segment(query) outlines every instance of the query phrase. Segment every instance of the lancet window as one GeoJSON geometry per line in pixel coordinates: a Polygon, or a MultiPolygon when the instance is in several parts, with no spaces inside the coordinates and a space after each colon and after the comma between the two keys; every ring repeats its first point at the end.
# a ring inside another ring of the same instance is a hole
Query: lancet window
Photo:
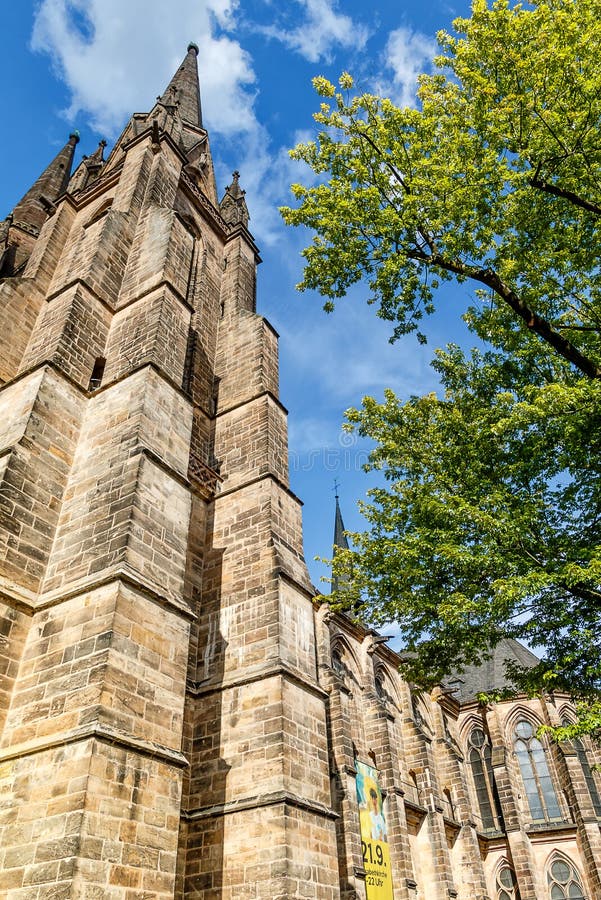
{"type": "Polygon", "coordinates": [[[489,740],[482,728],[474,728],[471,732],[469,738],[469,760],[475,787],[482,824],[482,831],[500,830],[502,823],[502,816],[492,768],[492,754],[489,740]]]}
{"type": "Polygon", "coordinates": [[[596,816],[601,819],[601,797],[597,786],[597,782],[588,759],[586,751],[583,744],[579,739],[574,739],[573,744],[578,756],[583,772],[594,810],[596,816]]]}
{"type": "Polygon", "coordinates": [[[514,739],[514,749],[518,760],[528,802],[531,817],[534,822],[561,820],[562,815],[557,796],[549,769],[545,749],[536,736],[534,726],[528,720],[524,719],[518,722],[515,728],[514,739]]]}

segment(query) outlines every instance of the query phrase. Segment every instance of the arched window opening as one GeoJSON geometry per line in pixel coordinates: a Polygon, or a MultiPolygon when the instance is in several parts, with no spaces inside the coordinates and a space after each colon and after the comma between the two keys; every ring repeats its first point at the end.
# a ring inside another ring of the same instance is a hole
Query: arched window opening
{"type": "Polygon", "coordinates": [[[482,831],[492,831],[501,830],[502,824],[502,815],[492,767],[492,754],[489,740],[482,728],[474,728],[469,737],[469,758],[482,824],[482,831]]]}
{"type": "Polygon", "coordinates": [[[88,221],[83,225],[84,229],[86,229],[97,222],[102,218],[110,211],[113,201],[112,197],[103,202],[92,215],[88,221]]]}
{"type": "Polygon", "coordinates": [[[553,857],[547,873],[547,880],[549,888],[549,896],[550,900],[585,900],[582,884],[580,877],[574,866],[565,857],[553,857]]]}
{"type": "Polygon", "coordinates": [[[596,817],[601,818],[601,797],[598,790],[596,779],[589,762],[586,751],[582,742],[578,739],[574,739],[573,744],[577,754],[585,779],[596,817]]]}
{"type": "Polygon", "coordinates": [[[541,742],[537,739],[533,725],[527,719],[519,721],[516,726],[514,736],[514,749],[517,756],[531,816],[533,822],[552,821],[557,821],[563,818],[549,769],[545,751],[541,742]]]}
{"type": "Polygon", "coordinates": [[[520,900],[520,896],[516,881],[515,875],[511,867],[506,863],[502,864],[497,873],[496,884],[496,900],[520,900]]]}
{"type": "Polygon", "coordinates": [[[332,667],[337,674],[341,677],[344,677],[347,673],[346,665],[343,660],[343,648],[338,644],[332,648],[331,658],[332,662],[332,667]]]}
{"type": "Polygon", "coordinates": [[[412,694],[412,708],[413,716],[415,723],[419,728],[423,727],[424,722],[423,717],[419,708],[418,702],[416,697],[412,694]]]}
{"type": "MultiPolygon", "coordinates": [[[[601,796],[599,792],[597,780],[589,762],[588,756],[584,744],[577,738],[573,738],[571,743],[577,754],[583,773],[594,811],[595,815],[601,819],[601,796]]],[[[562,726],[567,727],[573,724],[566,716],[562,720],[562,726]]]]}
{"type": "Polygon", "coordinates": [[[331,648],[331,664],[332,668],[341,681],[343,681],[348,689],[359,684],[358,679],[355,673],[356,669],[356,663],[351,652],[346,645],[344,641],[339,638],[335,638],[332,643],[331,648]]]}

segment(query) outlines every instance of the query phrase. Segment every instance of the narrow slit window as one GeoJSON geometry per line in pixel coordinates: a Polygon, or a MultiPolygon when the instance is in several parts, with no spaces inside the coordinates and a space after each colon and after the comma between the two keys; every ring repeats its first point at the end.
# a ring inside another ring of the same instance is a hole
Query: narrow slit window
{"type": "Polygon", "coordinates": [[[106,358],[102,357],[98,357],[95,361],[90,380],[88,389],[91,391],[98,389],[101,385],[106,363],[106,358]]]}

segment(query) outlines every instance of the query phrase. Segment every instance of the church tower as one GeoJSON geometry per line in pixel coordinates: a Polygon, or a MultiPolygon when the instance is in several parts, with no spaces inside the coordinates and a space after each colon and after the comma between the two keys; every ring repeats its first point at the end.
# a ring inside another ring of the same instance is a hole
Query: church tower
{"type": "Polygon", "coordinates": [[[258,250],[248,229],[249,215],[237,173],[219,201],[198,87],[197,48],[194,44],[151,112],[134,114],[106,161],[103,144],[70,175],[77,136],[73,135],[0,228],[0,895],[12,898],[315,898],[333,900],[339,896],[335,820],[330,801],[325,692],[319,685],[311,588],[303,557],[300,506],[288,483],[286,411],[279,401],[277,334],[254,309],[258,250]]]}

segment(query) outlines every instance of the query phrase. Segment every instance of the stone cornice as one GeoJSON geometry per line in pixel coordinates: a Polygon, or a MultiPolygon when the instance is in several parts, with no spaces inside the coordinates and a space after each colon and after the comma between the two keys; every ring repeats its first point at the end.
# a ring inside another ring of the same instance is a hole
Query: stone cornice
{"type": "Polygon", "coordinates": [[[292,806],[320,817],[335,820],[339,818],[339,814],[327,805],[301,797],[291,792],[284,790],[280,790],[251,796],[186,811],[182,811],[182,819],[192,821],[226,815],[254,809],[264,808],[269,806],[282,805],[292,806]]]}
{"type": "Polygon", "coordinates": [[[163,762],[178,768],[186,768],[189,764],[188,760],[181,752],[157,743],[141,739],[118,731],[107,724],[100,722],[96,722],[91,724],[68,730],[50,737],[46,736],[5,748],[0,748],[0,762],[6,762],[27,756],[50,751],[64,746],[93,739],[106,743],[124,748],[129,752],[136,752],[141,755],[158,759],[163,762]]]}
{"type": "Polygon", "coordinates": [[[274,677],[282,677],[321,699],[327,698],[328,694],[318,683],[308,679],[285,664],[281,663],[248,674],[241,677],[226,679],[217,684],[213,683],[204,684],[198,683],[188,686],[187,693],[195,697],[202,697],[251,684],[274,677]]]}

